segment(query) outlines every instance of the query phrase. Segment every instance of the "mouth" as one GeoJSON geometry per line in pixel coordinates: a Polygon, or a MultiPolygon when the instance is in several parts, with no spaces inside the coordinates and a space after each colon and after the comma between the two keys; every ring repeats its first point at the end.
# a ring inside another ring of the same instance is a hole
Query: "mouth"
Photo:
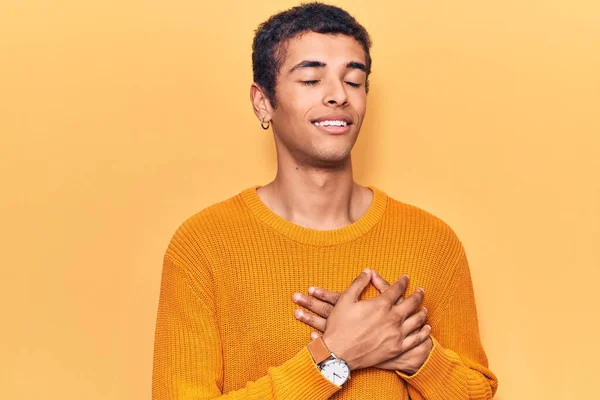
{"type": "Polygon", "coordinates": [[[331,134],[341,134],[345,133],[349,131],[352,124],[352,120],[346,116],[336,116],[334,117],[323,117],[316,120],[311,121],[311,124],[321,130],[331,134]]]}

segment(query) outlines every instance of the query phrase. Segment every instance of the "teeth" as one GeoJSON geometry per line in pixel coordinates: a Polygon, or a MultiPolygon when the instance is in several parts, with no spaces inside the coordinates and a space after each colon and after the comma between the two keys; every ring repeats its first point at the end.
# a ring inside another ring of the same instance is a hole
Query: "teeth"
{"type": "Polygon", "coordinates": [[[314,125],[317,126],[347,126],[347,122],[346,121],[336,120],[330,120],[332,121],[327,120],[325,121],[317,122],[319,121],[314,122],[314,125]]]}

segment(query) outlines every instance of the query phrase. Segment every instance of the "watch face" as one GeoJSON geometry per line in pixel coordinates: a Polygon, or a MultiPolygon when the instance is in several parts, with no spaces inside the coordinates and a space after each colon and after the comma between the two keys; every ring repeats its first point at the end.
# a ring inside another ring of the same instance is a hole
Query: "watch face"
{"type": "Polygon", "coordinates": [[[346,363],[338,359],[326,361],[321,370],[322,374],[331,382],[339,386],[346,382],[350,375],[350,371],[346,363]]]}

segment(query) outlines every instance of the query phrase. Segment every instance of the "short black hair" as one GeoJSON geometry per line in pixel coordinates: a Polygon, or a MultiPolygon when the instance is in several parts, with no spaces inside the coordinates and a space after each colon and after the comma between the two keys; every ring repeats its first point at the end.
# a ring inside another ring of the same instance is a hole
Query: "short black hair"
{"type": "Polygon", "coordinates": [[[266,95],[274,108],[278,105],[275,93],[276,82],[279,70],[285,59],[285,45],[287,41],[303,33],[310,32],[335,35],[340,34],[354,38],[363,48],[365,53],[367,80],[364,88],[368,93],[368,78],[371,71],[372,60],[370,55],[371,39],[365,28],[361,25],[346,11],[338,7],[317,2],[305,3],[274,15],[260,25],[255,33],[252,48],[253,80],[266,91],[266,95]]]}

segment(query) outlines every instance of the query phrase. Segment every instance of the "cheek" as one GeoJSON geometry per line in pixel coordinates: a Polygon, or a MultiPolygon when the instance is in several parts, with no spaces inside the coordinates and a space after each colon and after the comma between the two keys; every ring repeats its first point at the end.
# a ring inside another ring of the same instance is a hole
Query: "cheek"
{"type": "Polygon", "coordinates": [[[365,91],[364,86],[362,86],[358,88],[353,90],[352,94],[352,98],[358,109],[358,105],[362,105],[363,106],[363,108],[366,103],[367,99],[367,94],[365,91]]]}
{"type": "Polygon", "coordinates": [[[366,93],[362,93],[364,94],[358,94],[354,97],[352,102],[353,106],[353,107],[359,115],[363,116],[365,114],[366,110],[366,93]]]}
{"type": "Polygon", "coordinates": [[[305,117],[310,110],[315,105],[315,101],[318,101],[318,95],[317,91],[310,91],[300,86],[290,85],[281,85],[278,91],[279,108],[280,108],[285,119],[292,120],[305,117]]]}
{"type": "Polygon", "coordinates": [[[315,102],[307,95],[302,96],[292,97],[287,99],[285,111],[286,117],[291,122],[300,123],[300,120],[305,120],[307,119],[311,109],[314,108],[315,102]]]}
{"type": "Polygon", "coordinates": [[[300,123],[299,119],[300,120],[304,119],[307,113],[308,108],[304,105],[302,101],[294,101],[293,99],[289,99],[286,103],[281,109],[281,116],[287,126],[291,128],[296,125],[300,123]]]}

